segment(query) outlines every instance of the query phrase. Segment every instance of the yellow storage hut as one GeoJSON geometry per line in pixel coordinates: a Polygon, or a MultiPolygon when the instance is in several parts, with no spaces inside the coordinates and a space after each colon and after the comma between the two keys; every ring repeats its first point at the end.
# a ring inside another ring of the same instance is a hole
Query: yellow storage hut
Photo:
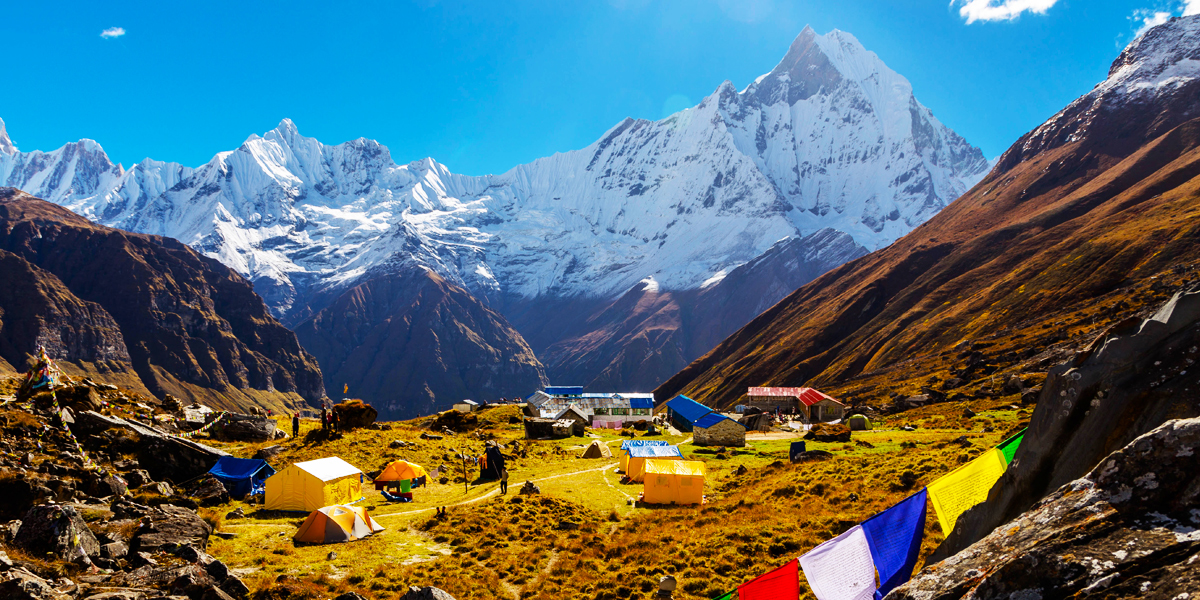
{"type": "Polygon", "coordinates": [[[328,506],[351,503],[363,499],[362,486],[363,474],[359,469],[337,457],[329,457],[316,460],[296,463],[280,471],[265,481],[265,508],[269,510],[312,511],[328,506]]]}
{"type": "Polygon", "coordinates": [[[671,504],[682,505],[702,503],[705,478],[705,466],[703,462],[695,461],[651,459],[645,461],[643,501],[649,504],[671,504]]]}

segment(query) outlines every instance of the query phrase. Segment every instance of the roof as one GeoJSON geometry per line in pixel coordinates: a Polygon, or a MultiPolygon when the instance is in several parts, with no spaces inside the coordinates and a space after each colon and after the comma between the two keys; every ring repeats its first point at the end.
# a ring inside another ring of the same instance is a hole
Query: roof
{"type": "Polygon", "coordinates": [[[666,445],[668,446],[640,446],[627,449],[631,457],[647,458],[670,457],[683,457],[678,447],[666,445]]]}
{"type": "Polygon", "coordinates": [[[670,445],[668,441],[662,440],[623,440],[620,447],[622,450],[633,447],[652,446],[663,446],[670,445]]]}
{"type": "Polygon", "coordinates": [[[587,420],[587,416],[575,405],[571,405],[558,412],[553,418],[556,420],[564,419],[568,413],[573,413],[581,419],[587,420]]]}
{"type": "Polygon", "coordinates": [[[324,481],[329,481],[350,475],[362,473],[359,469],[348,463],[342,459],[337,457],[329,457],[310,461],[295,463],[294,466],[324,481]]]}
{"type": "Polygon", "coordinates": [[[208,472],[219,477],[223,477],[231,479],[242,479],[252,477],[264,469],[269,470],[271,475],[275,472],[266,461],[258,459],[246,459],[229,456],[222,456],[208,472]]]}
{"type": "Polygon", "coordinates": [[[656,460],[652,459],[646,461],[644,470],[646,474],[666,474],[700,476],[705,476],[705,463],[698,461],[666,460],[656,460]]]}
{"type": "Polygon", "coordinates": [[[689,422],[693,422],[712,411],[712,409],[695,401],[688,397],[681,394],[677,396],[668,402],[667,406],[673,410],[689,422]]]}
{"type": "Polygon", "coordinates": [[[813,388],[803,387],[749,387],[747,394],[748,396],[769,397],[793,397],[798,399],[808,407],[823,400],[829,400],[841,404],[839,401],[813,388]]]}
{"type": "Polygon", "coordinates": [[[636,397],[630,398],[630,408],[646,409],[650,409],[654,408],[654,400],[652,396],[648,398],[636,397]]]}
{"type": "Polygon", "coordinates": [[[478,403],[470,399],[466,399],[460,401],[454,404],[463,404],[474,405],[478,405],[478,403]]]}
{"type": "Polygon", "coordinates": [[[549,386],[544,389],[546,394],[553,395],[583,395],[583,386],[549,386]]]}
{"type": "Polygon", "coordinates": [[[708,428],[726,420],[733,422],[744,428],[745,426],[726,416],[716,412],[712,412],[702,417],[694,422],[694,427],[708,428]]]}

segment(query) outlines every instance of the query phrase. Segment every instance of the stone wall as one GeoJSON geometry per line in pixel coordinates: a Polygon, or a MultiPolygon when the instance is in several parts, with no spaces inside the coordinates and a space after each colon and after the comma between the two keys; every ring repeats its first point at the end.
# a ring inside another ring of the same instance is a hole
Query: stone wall
{"type": "Polygon", "coordinates": [[[724,419],[709,428],[696,427],[693,432],[695,445],[704,446],[722,446],[745,447],[746,427],[730,419],[724,419]]]}
{"type": "Polygon", "coordinates": [[[799,403],[798,399],[793,396],[749,396],[745,405],[759,408],[765,411],[775,412],[776,408],[786,413],[792,410],[798,410],[799,403]]]}

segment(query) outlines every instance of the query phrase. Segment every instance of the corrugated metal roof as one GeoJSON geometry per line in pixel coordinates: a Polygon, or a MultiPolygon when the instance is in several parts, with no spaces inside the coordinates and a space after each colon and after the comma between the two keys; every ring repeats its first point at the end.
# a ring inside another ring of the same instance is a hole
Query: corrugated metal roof
{"type": "Polygon", "coordinates": [[[811,406],[823,400],[829,400],[841,405],[841,403],[835,399],[813,388],[804,388],[804,392],[798,398],[807,406],[811,406]]]}
{"type": "Polygon", "coordinates": [[[583,386],[547,386],[544,391],[550,395],[583,395],[583,386]]]}
{"type": "Polygon", "coordinates": [[[705,463],[699,461],[665,460],[650,459],[645,461],[645,466],[644,471],[648,474],[666,474],[699,476],[703,477],[705,474],[705,463]]]}
{"type": "Polygon", "coordinates": [[[667,406],[673,410],[689,422],[693,422],[713,410],[710,408],[693,400],[690,398],[681,394],[677,396],[668,402],[667,406]]]}
{"type": "Polygon", "coordinates": [[[788,397],[799,397],[805,390],[811,388],[795,387],[749,387],[747,394],[749,396],[788,397]]]}
{"type": "MultiPolygon", "coordinates": [[[[724,420],[728,420],[736,423],[738,422],[726,416],[716,412],[712,412],[702,417],[694,422],[694,427],[707,428],[711,427],[724,420]]],[[[739,426],[746,427],[740,423],[738,423],[739,426]]]]}
{"type": "Polygon", "coordinates": [[[841,404],[839,401],[813,388],[803,387],[749,387],[747,395],[752,397],[756,396],[761,397],[793,397],[798,399],[803,402],[806,406],[810,406],[822,400],[830,400],[841,404]]]}
{"type": "Polygon", "coordinates": [[[668,445],[666,446],[641,446],[629,448],[628,451],[631,457],[645,457],[649,458],[658,457],[683,457],[678,447],[668,445]]]}
{"type": "Polygon", "coordinates": [[[620,447],[622,450],[634,447],[653,446],[663,446],[670,445],[668,441],[662,440],[623,440],[620,447]]]}

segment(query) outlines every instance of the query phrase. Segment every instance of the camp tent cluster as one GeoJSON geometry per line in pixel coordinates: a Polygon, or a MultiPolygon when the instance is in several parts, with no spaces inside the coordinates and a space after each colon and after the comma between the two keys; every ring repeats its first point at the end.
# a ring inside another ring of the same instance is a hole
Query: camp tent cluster
{"type": "Polygon", "coordinates": [[[620,468],[631,481],[643,483],[642,501],[649,504],[701,504],[704,500],[705,467],[703,462],[684,460],[678,447],[661,440],[628,440],[623,442],[620,451],[620,468]]]}

